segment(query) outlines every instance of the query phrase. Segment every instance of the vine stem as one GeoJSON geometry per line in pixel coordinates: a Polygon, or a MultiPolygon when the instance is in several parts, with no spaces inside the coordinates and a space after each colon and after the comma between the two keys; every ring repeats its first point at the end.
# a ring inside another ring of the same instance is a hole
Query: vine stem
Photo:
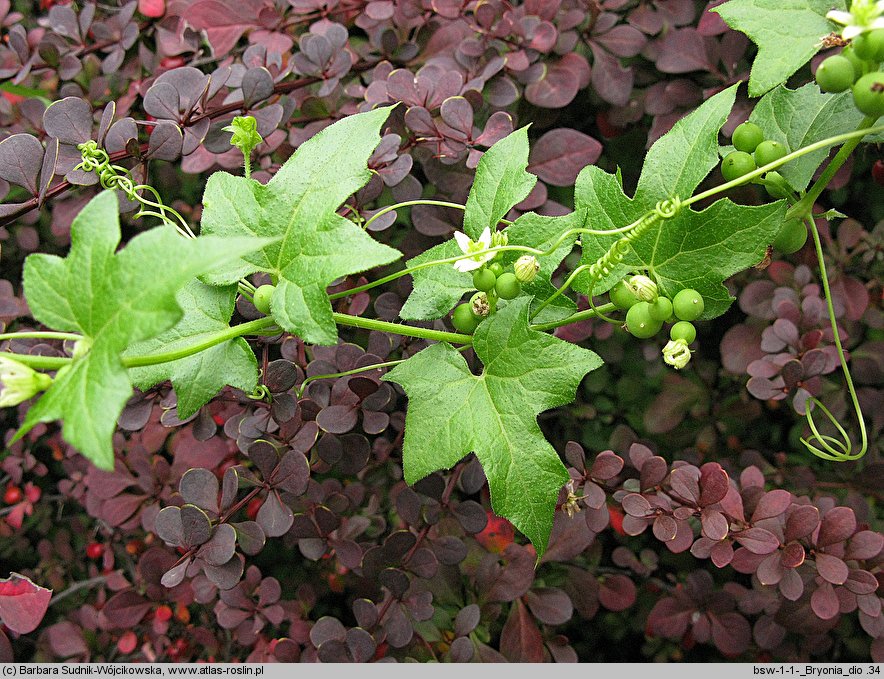
{"type": "Polygon", "coordinates": [[[566,318],[561,320],[539,324],[531,324],[531,329],[538,331],[545,331],[554,329],[593,318],[599,317],[603,314],[618,309],[614,303],[609,303],[598,307],[577,312],[566,318]]]}
{"type": "Polygon", "coordinates": [[[347,371],[335,373],[310,376],[306,377],[297,390],[297,398],[300,399],[303,395],[308,384],[312,382],[324,379],[330,379],[350,376],[383,368],[390,367],[400,364],[408,359],[399,359],[365,366],[347,371]]]}
{"type": "Polygon", "coordinates": [[[413,337],[459,344],[471,344],[473,340],[471,335],[428,329],[377,320],[338,313],[333,313],[334,321],[340,325],[370,330],[375,330],[413,337]]]}
{"type": "Polygon", "coordinates": [[[829,436],[820,434],[813,420],[811,410],[806,407],[806,417],[813,436],[801,439],[802,443],[816,456],[830,461],[850,461],[858,459],[865,455],[868,447],[868,438],[863,415],[847,364],[836,320],[820,236],[814,220],[805,215],[804,220],[811,232],[820,269],[820,273],[835,345],[855,414],[859,422],[861,439],[861,449],[856,453],[851,452],[851,442],[844,429],[827,408],[813,396],[810,400],[820,408],[829,420],[835,425],[844,440],[840,441],[829,436]],[[837,444],[841,450],[833,448],[830,442],[837,444]],[[819,443],[822,449],[814,445],[815,442],[819,443]]]}
{"type": "Polygon", "coordinates": [[[73,333],[49,331],[25,331],[27,332],[7,333],[0,334],[0,341],[6,340],[23,339],[39,339],[62,340],[71,340],[76,341],[82,339],[81,335],[73,333]]]}
{"type": "MultiPolygon", "coordinates": [[[[683,201],[681,206],[688,206],[727,190],[745,184],[758,177],[804,155],[839,144],[855,140],[847,154],[847,156],[866,135],[884,132],[884,125],[868,127],[861,127],[854,131],[827,138],[793,152],[776,161],[770,163],[740,177],[695,195],[683,201]]],[[[817,197],[826,184],[817,190],[826,173],[838,158],[837,154],[823,174],[808,194],[802,199],[802,203],[816,190],[817,197]]],[[[800,211],[795,210],[796,205],[788,211],[794,216],[800,215],[800,211]]],[[[832,172],[832,176],[846,159],[846,154],[832,172]]],[[[869,124],[869,118],[865,118],[861,125],[869,124]]],[[[839,154],[845,149],[843,146],[839,154]]],[[[832,178],[829,176],[826,183],[832,178]]]]}
{"type": "Polygon", "coordinates": [[[401,208],[418,205],[427,205],[452,208],[462,210],[466,210],[465,205],[457,203],[427,199],[418,199],[395,204],[384,208],[377,212],[362,225],[362,229],[366,230],[370,224],[383,215],[401,208]]]}

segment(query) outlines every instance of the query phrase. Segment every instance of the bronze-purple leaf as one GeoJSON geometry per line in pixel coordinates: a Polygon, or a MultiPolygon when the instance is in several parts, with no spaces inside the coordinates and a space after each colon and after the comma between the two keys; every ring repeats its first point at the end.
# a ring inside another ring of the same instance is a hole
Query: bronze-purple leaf
{"type": "Polygon", "coordinates": [[[176,507],[166,507],[159,512],[154,523],[154,529],[158,536],[165,542],[171,545],[178,546],[184,544],[184,535],[180,508],[176,507]]]}
{"type": "Polygon", "coordinates": [[[130,629],[136,626],[152,608],[153,604],[132,589],[127,589],[113,595],[105,604],[100,613],[101,617],[106,623],[109,629],[130,629]]]}
{"type": "Polygon", "coordinates": [[[556,128],[541,136],[533,145],[529,157],[528,171],[536,175],[545,182],[554,186],[573,186],[578,174],[583,168],[596,162],[601,154],[602,146],[597,140],[579,131],[569,128],[556,128]]]}
{"type": "Polygon", "coordinates": [[[621,504],[625,512],[632,517],[641,518],[653,515],[653,511],[649,502],[641,495],[637,493],[630,493],[621,500],[621,504]]]}
{"type": "Polygon", "coordinates": [[[794,505],[788,513],[786,520],[784,531],[784,538],[786,542],[797,540],[811,534],[816,529],[819,524],[819,509],[812,505],[794,505]]]}
{"type": "Polygon", "coordinates": [[[835,585],[840,585],[845,583],[849,575],[849,570],[844,561],[837,557],[823,552],[816,552],[815,557],[817,571],[822,578],[835,585]]]}
{"type": "Polygon", "coordinates": [[[811,607],[814,613],[820,618],[824,620],[828,620],[836,616],[839,611],[839,601],[833,587],[830,583],[826,582],[820,585],[813,593],[811,597],[811,607]]]}
{"type": "Polygon", "coordinates": [[[599,581],[599,590],[598,594],[599,602],[607,609],[615,612],[622,611],[630,607],[635,603],[636,597],[636,586],[628,576],[615,574],[606,576],[599,581]]]}
{"type": "Polygon", "coordinates": [[[804,547],[800,543],[794,542],[790,542],[783,547],[781,555],[781,563],[786,568],[796,568],[805,562],[806,555],[804,547]]]}
{"type": "Polygon", "coordinates": [[[24,187],[32,195],[37,196],[39,192],[38,177],[42,164],[44,155],[44,148],[37,138],[28,134],[13,134],[0,141],[0,178],[13,184],[24,187]]]}
{"type": "Polygon", "coordinates": [[[752,515],[752,521],[758,521],[779,516],[785,512],[791,504],[793,497],[790,492],[782,489],[776,489],[766,493],[760,498],[752,515]]]}
{"type": "Polygon", "coordinates": [[[185,545],[192,547],[202,545],[210,539],[212,534],[212,526],[209,518],[205,511],[193,504],[186,504],[181,507],[180,513],[183,541],[185,545]]]}
{"type": "Polygon", "coordinates": [[[752,553],[760,555],[765,555],[777,550],[780,544],[777,536],[765,529],[756,527],[751,527],[733,535],[735,540],[752,553]]]}
{"type": "Polygon", "coordinates": [[[656,538],[663,542],[668,542],[676,538],[678,530],[678,523],[673,517],[665,514],[659,516],[654,520],[652,529],[656,538]]]}
{"type": "Polygon", "coordinates": [[[292,526],[294,518],[291,508],[284,504],[281,500],[277,492],[272,490],[268,495],[265,501],[261,506],[256,517],[257,522],[264,532],[267,537],[278,537],[284,535],[292,526]]]}
{"type": "Polygon", "coordinates": [[[729,524],[726,517],[721,512],[709,509],[703,509],[701,513],[701,521],[702,533],[708,538],[715,541],[723,540],[728,535],[729,529],[729,524]]]}
{"type": "Polygon", "coordinates": [[[510,662],[523,662],[538,663],[543,661],[543,640],[540,632],[533,618],[521,600],[516,600],[502,629],[500,643],[500,651],[510,662]]]}
{"type": "Polygon", "coordinates": [[[248,555],[254,555],[259,553],[264,547],[266,540],[264,532],[256,522],[252,521],[245,521],[231,524],[236,532],[236,540],[243,552],[248,555]]]}
{"type": "Polygon", "coordinates": [[[28,634],[38,627],[46,612],[52,595],[52,591],[36,584],[26,577],[17,573],[12,573],[9,578],[0,580],[0,619],[9,629],[18,634],[28,634]]]}
{"type": "Polygon", "coordinates": [[[817,546],[823,547],[837,543],[845,540],[852,536],[856,530],[856,518],[852,509],[843,506],[830,509],[822,518],[818,536],[816,540],[817,546]]]}
{"type": "Polygon", "coordinates": [[[699,503],[702,508],[720,502],[726,495],[730,486],[728,474],[716,463],[706,463],[701,468],[700,487],[701,491],[700,496],[699,503]]]}
{"type": "Polygon", "coordinates": [[[530,589],[525,595],[524,600],[534,617],[543,624],[550,625],[564,624],[570,620],[573,613],[573,605],[566,592],[554,587],[530,589]]]}
{"type": "Polygon", "coordinates": [[[221,524],[216,527],[210,540],[204,543],[197,552],[196,556],[212,566],[220,566],[226,563],[234,556],[237,536],[234,528],[228,524],[221,524]]]}
{"type": "Polygon", "coordinates": [[[594,461],[589,475],[593,478],[605,481],[612,479],[618,475],[622,470],[624,465],[624,460],[619,456],[610,451],[603,451],[597,455],[594,461]]]}
{"type": "Polygon", "coordinates": [[[219,485],[218,480],[214,473],[204,468],[194,468],[186,471],[179,482],[179,492],[186,503],[190,503],[207,511],[218,514],[218,501],[219,485]]]}

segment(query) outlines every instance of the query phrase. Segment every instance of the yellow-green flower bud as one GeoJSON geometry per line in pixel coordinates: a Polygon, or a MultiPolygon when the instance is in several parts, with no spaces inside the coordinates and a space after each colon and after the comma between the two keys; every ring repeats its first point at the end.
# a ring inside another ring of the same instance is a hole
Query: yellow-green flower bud
{"type": "Polygon", "coordinates": [[[500,231],[496,231],[492,234],[491,243],[492,248],[505,246],[508,245],[508,235],[504,232],[500,231]]]}
{"type": "Polygon", "coordinates": [[[628,285],[633,292],[641,301],[654,302],[658,297],[658,289],[656,283],[648,277],[643,275],[636,275],[629,278],[628,285]]]}
{"type": "Polygon", "coordinates": [[[691,356],[691,352],[685,339],[677,339],[675,340],[670,340],[665,346],[662,351],[664,362],[676,369],[682,369],[689,363],[691,356]]]}
{"type": "Polygon", "coordinates": [[[531,255],[524,255],[517,260],[514,265],[514,271],[517,279],[522,283],[529,283],[535,279],[540,268],[536,258],[531,255]]]}
{"type": "Polygon", "coordinates": [[[474,315],[478,317],[487,317],[491,309],[487,294],[484,292],[477,292],[470,298],[470,308],[474,315]]]}
{"type": "Polygon", "coordinates": [[[37,372],[29,367],[14,360],[4,357],[0,357],[0,385],[2,389],[0,393],[0,407],[7,407],[16,405],[49,388],[54,380],[48,375],[37,372]]]}

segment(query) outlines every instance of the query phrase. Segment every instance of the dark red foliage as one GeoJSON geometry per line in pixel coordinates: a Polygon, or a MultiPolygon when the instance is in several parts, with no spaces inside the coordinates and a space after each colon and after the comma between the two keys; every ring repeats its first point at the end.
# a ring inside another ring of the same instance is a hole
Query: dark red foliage
{"type": "MultiPolygon", "coordinates": [[[[28,574],[0,581],[0,660],[284,662],[674,660],[785,660],[884,658],[884,623],[879,592],[884,542],[868,499],[882,493],[880,451],[836,469],[785,452],[804,426],[776,405],[788,396],[799,413],[811,394],[841,416],[846,408],[819,286],[804,253],[731,281],[740,308],[717,322],[687,372],[663,374],[656,345],[624,342],[608,325],[589,321],[556,331],[564,340],[590,343],[607,364],[587,378],[574,408],[545,414],[540,423],[566,460],[572,481],[562,492],[548,548],[541,560],[509,522],[491,513],[486,479],[473,457],[410,488],[401,478],[405,399],[375,371],[339,378],[304,380],[411,355],[427,343],[374,332],[345,331],[337,347],[309,347],[292,335],[253,340],[268,396],[258,400],[228,388],[186,422],[177,418],[177,396],[168,384],[132,396],[118,423],[115,470],[99,471],[66,446],[56,426],[38,425],[0,460],[5,490],[0,525],[4,559],[28,574]],[[52,591],[65,594],[46,614],[52,591]]],[[[464,202],[481,153],[515,128],[531,123],[530,169],[541,181],[516,210],[555,214],[570,210],[569,188],[584,165],[622,168],[626,186],[635,184],[641,150],[711,94],[748,76],[748,41],[706,10],[718,1],[546,0],[463,2],[459,0],[240,0],[121,0],[115,3],[40,3],[41,14],[22,15],[0,1],[0,77],[42,97],[3,92],[0,101],[0,236],[5,280],[0,280],[0,329],[35,329],[17,281],[25,255],[65,251],[71,220],[96,190],[96,175],[78,170],[78,142],[94,140],[139,180],[148,180],[191,223],[199,222],[199,197],[209,172],[241,166],[225,128],[235,115],[252,115],[264,140],[253,155],[253,177],[265,182],[301,143],[337,119],[379,104],[399,103],[370,162],[373,179],[347,202],[347,213],[367,218],[386,205],[423,196],[464,202]]],[[[883,231],[846,219],[833,234],[821,220],[836,304],[874,441],[884,425],[880,267],[883,231]]],[[[376,237],[412,256],[459,228],[460,212],[419,205],[372,222],[376,237]]],[[[379,293],[340,298],[335,311],[395,320],[409,290],[402,281],[379,293]]],[[[19,338],[0,349],[62,356],[59,342],[19,338]]],[[[869,178],[881,174],[866,161],[866,184],[844,177],[841,192],[863,207],[869,178]]],[[[2,413],[7,442],[27,411],[24,405],[2,413]]],[[[741,99],[725,133],[748,114],[750,103],[741,99]]],[[[124,216],[126,237],[150,225],[124,216]]],[[[240,299],[239,320],[255,318],[255,308],[240,299]]],[[[344,292],[366,281],[353,276],[333,288],[344,292]]],[[[121,197],[124,214],[136,207],[121,197]]]]}

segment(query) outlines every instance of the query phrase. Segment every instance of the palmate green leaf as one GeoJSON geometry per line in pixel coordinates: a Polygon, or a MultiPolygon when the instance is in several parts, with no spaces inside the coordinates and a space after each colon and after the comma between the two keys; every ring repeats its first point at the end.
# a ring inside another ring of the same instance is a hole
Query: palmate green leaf
{"type": "MultiPolygon", "coordinates": [[[[751,121],[759,125],[765,133],[765,138],[783,143],[791,152],[827,138],[854,130],[863,119],[863,114],[856,109],[851,91],[835,94],[822,93],[814,82],[795,90],[778,87],[767,94],[757,103],[750,117],[751,121]]],[[[816,170],[828,155],[829,149],[821,149],[784,164],[778,171],[795,190],[801,191],[807,188],[816,170]]]]}
{"type": "Polygon", "coordinates": [[[836,26],[824,17],[829,10],[846,8],[843,0],[732,0],[710,10],[719,14],[730,27],[746,34],[759,48],[751,70],[749,85],[749,96],[759,97],[771,89],[783,83],[821,49],[823,40],[836,26]]]}
{"type": "MultiPolygon", "coordinates": [[[[465,208],[464,233],[476,240],[487,226],[494,232],[501,219],[530,193],[538,178],[527,172],[529,149],[527,127],[523,127],[494,144],[480,159],[473,184],[465,208]]],[[[400,312],[401,319],[410,320],[431,320],[443,317],[473,288],[471,272],[459,272],[450,264],[421,269],[413,274],[413,290],[400,312]]],[[[533,213],[525,213],[504,230],[511,244],[545,249],[566,230],[580,225],[580,219],[573,215],[562,217],[542,217],[533,213]]],[[[527,295],[552,293],[548,278],[571,248],[566,244],[551,256],[540,261],[542,269],[536,281],[525,288],[527,295]]],[[[433,247],[408,261],[409,268],[430,261],[457,256],[462,253],[453,239],[433,247]]],[[[496,260],[506,265],[512,264],[521,253],[505,253],[496,260]]],[[[569,308],[566,301],[560,310],[569,308]]]]}
{"type": "Polygon", "coordinates": [[[552,446],[545,439],[535,419],[541,412],[571,402],[584,375],[603,363],[595,353],[529,328],[529,299],[523,298],[512,301],[480,325],[474,336],[474,348],[485,367],[481,375],[474,375],[462,355],[446,343],[434,344],[396,367],[383,378],[401,385],[409,398],[403,450],[403,466],[406,481],[412,484],[437,470],[450,468],[470,452],[476,452],[489,483],[493,511],[509,520],[532,541],[540,557],[544,552],[551,530],[558,493],[570,477],[552,446]]]}
{"type": "Polygon", "coordinates": [[[38,423],[62,419],[64,438],[101,469],[113,468],[112,435],[118,418],[133,389],[120,355],[132,344],[152,338],[174,326],[182,314],[175,295],[191,279],[236,258],[239,254],[267,244],[255,239],[203,237],[193,240],[182,239],[172,227],[159,227],[136,236],[120,252],[115,252],[121,238],[116,194],[108,190],[93,198],[74,220],[71,227],[72,246],[66,259],[44,254],[29,255],[25,263],[23,279],[26,298],[35,319],[56,330],[82,333],[90,350],[59,371],[52,385],[29,411],[17,439],[38,423]]]}
{"type": "Polygon", "coordinates": [[[379,133],[392,108],[388,107],[346,117],[304,142],[267,184],[221,172],[211,175],[205,190],[201,233],[231,236],[273,237],[279,240],[251,254],[244,254],[238,264],[206,277],[209,283],[228,284],[257,271],[268,272],[278,280],[270,305],[271,313],[280,326],[310,343],[336,344],[338,337],[326,289],[335,279],[389,263],[401,256],[399,252],[374,240],[368,234],[336,212],[345,199],[366,184],[372,175],[366,163],[380,140],[379,133]]]}
{"type": "Polygon", "coordinates": [[[528,127],[525,126],[511,133],[491,146],[480,159],[472,186],[465,206],[464,223],[464,233],[476,240],[487,226],[494,233],[499,223],[514,206],[524,200],[530,193],[537,181],[537,177],[526,171],[529,156],[528,127]]]}
{"type": "MultiPolygon", "coordinates": [[[[593,294],[603,293],[631,271],[645,269],[652,273],[664,294],[672,296],[682,288],[695,288],[705,299],[704,320],[723,314],[733,300],[722,283],[729,276],[761,261],[768,246],[781,227],[786,208],[783,201],[762,206],[745,207],[723,199],[699,213],[684,207],[676,217],[653,226],[633,241],[631,253],[592,289],[593,294]]],[[[729,115],[735,96],[735,86],[712,97],[695,111],[678,122],[669,133],[656,142],[648,154],[634,199],[625,195],[618,177],[593,166],[585,168],[578,177],[575,189],[575,205],[586,214],[586,226],[602,230],[613,229],[632,223],[654,208],[658,201],[676,196],[688,198],[699,183],[719,162],[717,134],[729,115]]],[[[620,235],[584,236],[581,240],[583,251],[581,263],[590,264],[602,257],[620,235]]],[[[589,293],[589,276],[580,276],[574,289],[589,293]]]]}
{"type": "MultiPolygon", "coordinates": [[[[235,338],[188,357],[165,363],[131,369],[130,376],[136,387],[143,390],[168,380],[172,382],[177,398],[177,411],[180,419],[187,419],[193,415],[225,386],[229,385],[247,392],[254,390],[258,381],[258,367],[255,354],[243,338],[235,338]]],[[[180,291],[176,298],[184,313],[180,321],[172,328],[158,337],[132,346],[124,355],[134,356],[171,351],[196,344],[211,335],[228,327],[234,309],[237,286],[212,287],[195,280],[180,291]]]]}

